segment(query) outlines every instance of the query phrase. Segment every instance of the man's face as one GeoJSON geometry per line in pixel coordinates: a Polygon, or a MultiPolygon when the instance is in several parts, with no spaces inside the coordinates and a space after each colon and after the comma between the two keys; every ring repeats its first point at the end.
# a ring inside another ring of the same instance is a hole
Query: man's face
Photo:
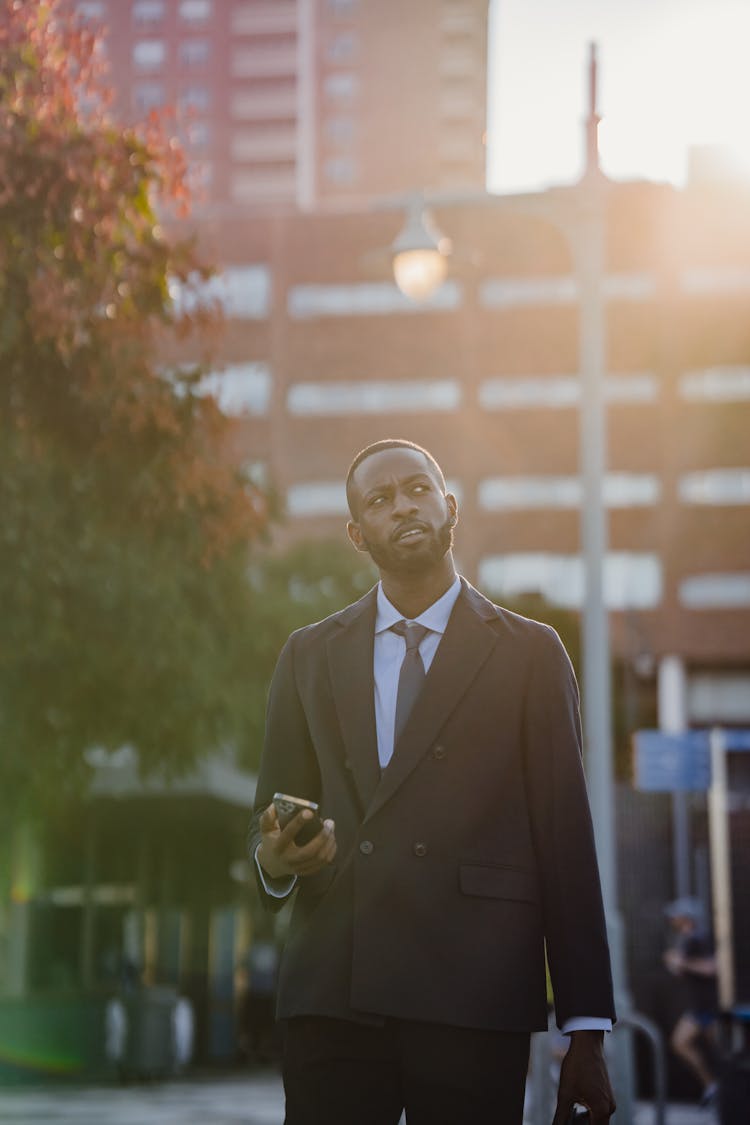
{"type": "Polygon", "coordinates": [[[348,526],[349,537],[359,550],[367,551],[380,571],[395,574],[417,574],[439,563],[452,546],[452,532],[457,509],[454,497],[443,492],[442,482],[432,466],[418,450],[395,447],[371,455],[358,466],[353,477],[355,512],[348,526]]]}

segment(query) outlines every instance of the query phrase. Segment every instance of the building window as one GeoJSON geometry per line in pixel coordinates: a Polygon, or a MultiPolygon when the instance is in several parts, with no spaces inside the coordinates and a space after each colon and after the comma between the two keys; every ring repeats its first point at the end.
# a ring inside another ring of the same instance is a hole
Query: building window
{"type": "Polygon", "coordinates": [[[307,482],[291,486],[287,492],[286,508],[289,515],[294,517],[317,516],[345,516],[348,512],[345,486],[338,482],[307,482]]]}
{"type": "Polygon", "coordinates": [[[691,504],[712,505],[735,505],[750,504],[750,468],[737,468],[735,469],[717,469],[685,474],[679,481],[679,494],[682,502],[691,504]]]}
{"type": "Polygon", "coordinates": [[[659,381],[653,373],[644,372],[640,373],[620,374],[606,376],[604,382],[604,393],[606,401],[615,404],[633,404],[655,402],[659,396],[659,381]]]}
{"type": "MultiPolygon", "coordinates": [[[[581,480],[576,476],[491,477],[479,483],[479,504],[485,510],[570,509],[581,507],[583,498],[581,480]]],[[[603,500],[608,508],[625,508],[651,506],[658,502],[661,490],[658,477],[651,474],[614,473],[606,474],[603,486],[603,500]]]]}
{"type": "Polygon", "coordinates": [[[359,44],[359,38],[355,32],[347,30],[335,34],[327,41],[325,52],[327,61],[334,63],[343,63],[350,62],[356,55],[359,44]]]}
{"type": "Polygon", "coordinates": [[[577,301],[578,287],[574,276],[543,276],[543,277],[503,278],[491,278],[483,280],[479,286],[480,303],[487,308],[503,308],[552,305],[572,305],[577,301]]]}
{"type": "Polygon", "coordinates": [[[743,293],[750,292],[750,271],[745,267],[697,267],[683,272],[680,278],[681,289],[685,292],[692,295],[702,295],[706,294],[717,295],[743,293]]]}
{"type": "Polygon", "coordinates": [[[159,23],[164,18],[165,8],[164,0],[135,0],[132,9],[132,14],[133,22],[141,26],[159,23]]]}
{"type": "Polygon", "coordinates": [[[325,177],[330,183],[341,184],[350,184],[354,182],[356,173],[356,162],[351,157],[345,156],[328,158],[324,163],[324,173],[325,177]]]}
{"type": "Polygon", "coordinates": [[[241,469],[243,477],[251,484],[266,491],[270,486],[270,480],[269,467],[267,462],[260,460],[250,460],[243,463],[241,469]]]}
{"type": "Polygon", "coordinates": [[[349,117],[331,117],[326,119],[324,126],[326,138],[333,143],[338,145],[347,146],[353,142],[355,135],[355,124],[353,119],[349,117]]]}
{"type": "Polygon", "coordinates": [[[165,99],[165,92],[163,84],[159,82],[136,82],[133,89],[133,100],[135,108],[141,113],[145,114],[164,105],[165,99]]]}
{"type": "Polygon", "coordinates": [[[324,82],[324,91],[327,98],[333,101],[351,101],[357,94],[359,85],[357,75],[352,72],[340,72],[327,75],[324,82]]]}
{"type": "Polygon", "coordinates": [[[439,159],[444,163],[466,163],[471,161],[477,152],[478,140],[470,129],[448,126],[443,131],[439,139],[438,150],[439,159]]]}
{"type": "Polygon", "coordinates": [[[688,717],[691,722],[702,725],[735,724],[747,726],[750,719],[750,674],[742,671],[732,672],[723,670],[719,672],[694,673],[689,676],[687,707],[688,717]]]}
{"type": "Polygon", "coordinates": [[[745,401],[750,400],[750,367],[742,366],[720,366],[701,370],[684,372],[680,380],[680,390],[682,397],[689,401],[707,401],[722,402],[745,401]]]}
{"type": "Polygon", "coordinates": [[[652,275],[647,273],[630,272],[626,273],[612,273],[604,277],[602,281],[602,292],[607,300],[617,300],[638,302],[652,299],[656,296],[657,290],[656,278],[652,275]]]}
{"type": "MultiPolygon", "coordinates": [[[[583,560],[578,555],[562,555],[544,552],[513,553],[481,559],[479,566],[479,586],[501,598],[511,598],[526,594],[541,594],[549,603],[575,609],[582,608],[584,596],[584,575],[583,560]]],[[[610,610],[650,609],[659,605],[662,595],[662,568],[658,556],[648,553],[612,552],[605,557],[603,578],[605,604],[610,610]]]]}
{"type": "Polygon", "coordinates": [[[223,413],[234,416],[250,415],[262,416],[268,413],[271,394],[271,373],[268,364],[260,362],[249,362],[244,364],[228,365],[219,372],[211,373],[202,379],[199,386],[199,393],[211,394],[216,398],[223,413]]]}
{"type": "Polygon", "coordinates": [[[477,31],[477,20],[475,12],[470,10],[462,11],[461,10],[455,11],[448,10],[443,13],[440,20],[441,27],[444,33],[449,36],[458,35],[474,35],[477,31]]]}
{"type": "Polygon", "coordinates": [[[207,161],[194,161],[188,166],[187,177],[188,185],[199,201],[204,200],[210,189],[213,181],[213,167],[211,163],[207,161]]]}
{"type": "Polygon", "coordinates": [[[166,56],[166,46],[164,40],[150,39],[134,43],[132,55],[134,65],[140,70],[158,69],[163,66],[166,56]]]}
{"type": "Polygon", "coordinates": [[[361,414],[418,413],[425,411],[450,412],[460,407],[461,391],[458,382],[447,380],[438,382],[424,381],[403,382],[385,381],[314,383],[297,383],[288,388],[287,407],[290,414],[299,415],[335,416],[361,414]]]}
{"type": "Polygon", "coordinates": [[[271,290],[271,275],[268,266],[259,263],[242,266],[230,267],[206,281],[187,289],[176,279],[170,279],[169,292],[177,312],[184,314],[192,314],[208,304],[217,303],[226,317],[241,320],[257,320],[267,318],[270,312],[271,290]]]}
{"type": "Polygon", "coordinates": [[[98,21],[103,19],[105,15],[105,5],[103,0],[79,0],[76,6],[76,12],[83,20],[90,21],[98,21]]]}
{"type": "Polygon", "coordinates": [[[184,88],[179,97],[179,107],[182,112],[207,112],[210,106],[210,92],[207,87],[194,85],[184,88]]]}
{"type": "MultiPolygon", "coordinates": [[[[491,378],[484,381],[479,388],[479,403],[486,410],[500,409],[569,408],[579,405],[581,391],[580,380],[577,375],[551,375],[547,376],[515,376],[491,378]]],[[[653,374],[646,372],[606,376],[604,383],[604,392],[607,402],[615,404],[637,404],[654,402],[658,397],[658,381],[653,374]]]]}
{"type": "Polygon", "coordinates": [[[180,0],[179,9],[179,15],[182,20],[195,24],[199,23],[203,23],[209,20],[212,14],[212,0],[180,0]]]}
{"type": "Polygon", "coordinates": [[[688,609],[727,609],[750,608],[750,571],[736,573],[721,573],[694,575],[681,582],[679,589],[680,602],[688,609]]]}
{"type": "Polygon", "coordinates": [[[486,510],[527,509],[531,508],[564,509],[579,507],[581,501],[581,482],[575,477],[541,477],[493,478],[480,481],[478,489],[479,505],[486,510]]]}
{"type": "MultiPolygon", "coordinates": [[[[485,307],[514,307],[575,304],[580,297],[578,282],[573,275],[547,276],[539,277],[518,277],[486,278],[480,285],[480,300],[485,307]]],[[[655,279],[647,274],[631,273],[627,274],[611,274],[604,278],[602,284],[603,295],[609,300],[640,301],[653,297],[655,290],[655,279]]]]}
{"type": "Polygon", "coordinates": [[[201,150],[209,147],[211,136],[211,129],[209,123],[205,121],[195,121],[189,123],[186,132],[186,142],[191,150],[201,150]]]}
{"type": "Polygon", "coordinates": [[[661,481],[657,475],[644,473],[611,472],[606,474],[603,484],[603,494],[605,506],[612,508],[623,508],[642,507],[655,505],[661,500],[661,481]]]}
{"type": "Polygon", "coordinates": [[[567,408],[576,406],[580,398],[580,379],[575,375],[500,377],[487,379],[480,385],[478,398],[481,407],[486,410],[498,409],[567,408]]]}
{"type": "Polygon", "coordinates": [[[308,319],[313,317],[372,316],[399,314],[410,316],[418,316],[438,310],[449,311],[459,308],[462,302],[462,289],[458,282],[450,280],[443,283],[430,298],[417,304],[405,296],[394,283],[351,283],[347,285],[296,285],[289,288],[287,301],[289,314],[293,319],[308,319]]]}
{"type": "Polygon", "coordinates": [[[472,124],[478,113],[478,102],[472,90],[449,90],[440,96],[440,111],[443,117],[451,120],[470,118],[472,124]]]}
{"type": "Polygon", "coordinates": [[[188,39],[180,43],[179,48],[179,59],[183,66],[190,67],[200,67],[205,66],[209,59],[210,47],[209,41],[204,39],[188,39]]]}
{"type": "Polygon", "coordinates": [[[450,79],[470,78],[476,73],[477,63],[477,53],[460,46],[447,45],[440,56],[439,67],[441,76],[450,79]]]}

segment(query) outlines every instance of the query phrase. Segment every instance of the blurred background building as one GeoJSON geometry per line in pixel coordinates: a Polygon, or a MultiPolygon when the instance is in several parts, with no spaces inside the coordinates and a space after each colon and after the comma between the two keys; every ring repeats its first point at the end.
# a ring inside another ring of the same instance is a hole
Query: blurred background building
{"type": "MultiPolygon", "coordinates": [[[[188,153],[198,203],[189,222],[220,272],[210,287],[227,314],[220,368],[205,383],[235,420],[234,452],[253,477],[276,490],[284,515],[274,532],[273,549],[345,536],[345,471],[354,452],[381,436],[409,436],[435,453],[460,501],[457,560],[462,573],[496,600],[578,612],[585,596],[580,545],[578,292],[568,246],[559,230],[541,217],[511,213],[485,196],[487,0],[81,0],[75,8],[104,29],[120,118],[130,121],[171,106],[188,153]],[[389,254],[413,192],[445,201],[432,207],[435,222],[453,245],[449,277],[428,301],[414,305],[394,285],[389,254]]],[[[620,897],[628,928],[629,973],[637,1004],[648,1007],[648,982],[663,939],[662,905],[674,896],[672,809],[665,793],[635,794],[629,774],[629,736],[637,727],[657,725],[658,682],[665,662],[681,671],[683,725],[750,725],[750,184],[725,176],[703,152],[685,189],[644,182],[611,183],[607,193],[604,291],[609,462],[603,489],[610,529],[605,579],[618,687],[620,897]]],[[[101,986],[108,949],[133,957],[145,982],[177,985],[195,1001],[200,1057],[227,1059],[234,1050],[235,975],[254,930],[243,861],[244,823],[253,785],[210,767],[181,791],[144,793],[123,762],[104,764],[86,817],[52,826],[34,847],[53,857],[25,925],[16,932],[19,995],[65,986],[101,986]],[[122,841],[131,823],[139,824],[139,844],[123,852],[122,841]]],[[[691,808],[691,889],[707,896],[709,874],[704,798],[697,795],[691,808]]],[[[735,871],[738,943],[750,926],[740,868],[735,871]]],[[[735,809],[737,840],[749,839],[747,800],[735,809]]]]}
{"type": "Polygon", "coordinates": [[[87,0],[76,8],[106,28],[106,47],[118,96],[116,108],[123,120],[141,120],[150,110],[175,107],[203,213],[285,202],[306,209],[420,188],[482,189],[485,182],[486,61],[488,0],[285,0],[118,0],[87,0]]]}

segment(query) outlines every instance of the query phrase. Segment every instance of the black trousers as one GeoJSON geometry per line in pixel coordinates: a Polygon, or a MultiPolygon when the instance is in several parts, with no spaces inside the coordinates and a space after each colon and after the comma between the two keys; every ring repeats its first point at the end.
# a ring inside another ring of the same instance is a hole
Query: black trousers
{"type": "Polygon", "coordinates": [[[377,1027],[323,1017],[297,1017],[286,1021],[283,1074],[286,1102],[285,1125],[397,1125],[404,1108],[408,1125],[521,1125],[529,1048],[529,1034],[479,1030],[392,1019],[377,1027]]]}

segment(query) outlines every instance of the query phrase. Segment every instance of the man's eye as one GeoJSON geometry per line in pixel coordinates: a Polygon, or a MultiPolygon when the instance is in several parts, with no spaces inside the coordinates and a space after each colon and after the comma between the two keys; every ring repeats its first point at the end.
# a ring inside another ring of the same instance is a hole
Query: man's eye
{"type": "Polygon", "coordinates": [[[425,484],[418,484],[413,487],[413,492],[422,492],[429,491],[429,486],[425,484]]]}
{"type": "Polygon", "coordinates": [[[368,501],[368,506],[374,506],[382,502],[385,498],[381,495],[373,497],[368,501]]]}

